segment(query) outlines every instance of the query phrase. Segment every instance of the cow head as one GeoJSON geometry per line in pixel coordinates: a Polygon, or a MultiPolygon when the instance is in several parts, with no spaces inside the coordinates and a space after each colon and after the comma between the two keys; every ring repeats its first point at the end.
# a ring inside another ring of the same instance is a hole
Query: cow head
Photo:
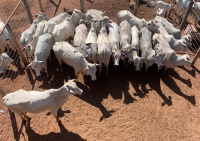
{"type": "Polygon", "coordinates": [[[72,22],[73,20],[75,28],[79,23],[80,21],[80,19],[84,19],[85,16],[84,13],[83,13],[79,10],[78,9],[74,9],[74,10],[71,17],[72,17],[72,22]]]}
{"type": "Polygon", "coordinates": [[[43,20],[48,20],[48,19],[45,14],[46,13],[40,12],[37,14],[35,14],[35,18],[36,16],[38,20],[38,23],[42,21],[43,20]]]}
{"type": "Polygon", "coordinates": [[[136,72],[137,71],[140,71],[140,65],[144,59],[143,57],[136,57],[133,59],[133,63],[135,67],[136,72]]]}
{"type": "Polygon", "coordinates": [[[123,46],[122,50],[121,48],[122,54],[122,60],[127,59],[128,59],[128,62],[131,62],[132,60],[132,55],[134,48],[130,47],[132,46],[128,44],[125,46],[123,46]]]}
{"type": "Polygon", "coordinates": [[[150,21],[148,21],[146,26],[148,30],[154,33],[159,33],[159,27],[156,23],[156,21],[152,20],[150,21]]]}
{"type": "Polygon", "coordinates": [[[76,95],[74,94],[82,95],[83,90],[78,87],[75,82],[77,81],[74,79],[70,80],[68,80],[68,82],[63,85],[66,87],[67,91],[69,91],[71,94],[76,95]]]}
{"type": "Polygon", "coordinates": [[[27,44],[23,49],[23,51],[25,51],[27,59],[28,58],[32,58],[33,52],[32,46],[29,44],[27,44]]]}
{"type": "Polygon", "coordinates": [[[113,57],[114,61],[114,66],[119,66],[119,61],[121,57],[121,49],[115,48],[114,49],[112,52],[113,57]]]}
{"type": "Polygon", "coordinates": [[[27,68],[31,67],[34,71],[35,69],[36,75],[37,76],[41,76],[40,72],[44,67],[46,70],[47,62],[45,61],[39,61],[35,60],[27,66],[27,68]]]}
{"type": "Polygon", "coordinates": [[[95,67],[101,67],[101,65],[99,64],[93,64],[89,63],[84,71],[85,76],[86,75],[90,75],[92,80],[93,80],[93,81],[97,79],[96,74],[97,68],[95,67]]]}
{"type": "Polygon", "coordinates": [[[184,65],[188,67],[192,65],[191,64],[190,58],[188,54],[186,54],[182,56],[183,58],[182,63],[179,65],[184,65]]]}

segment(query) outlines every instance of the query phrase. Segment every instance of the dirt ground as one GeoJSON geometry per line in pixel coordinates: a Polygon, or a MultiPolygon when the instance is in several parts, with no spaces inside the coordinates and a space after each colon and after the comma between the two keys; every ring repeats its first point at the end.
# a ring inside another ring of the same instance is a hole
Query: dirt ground
{"type": "MultiPolygon", "coordinates": [[[[83,91],[83,96],[70,96],[59,112],[60,119],[62,122],[58,124],[53,116],[46,113],[36,114],[27,114],[33,118],[26,126],[23,125],[19,116],[11,114],[0,100],[0,108],[5,112],[0,114],[0,141],[25,141],[78,141],[84,140],[93,141],[133,141],[137,140],[168,141],[200,141],[200,96],[199,92],[200,88],[200,62],[198,59],[194,67],[178,67],[174,69],[168,69],[165,75],[162,69],[156,76],[156,67],[152,66],[148,71],[148,75],[144,76],[144,69],[139,75],[130,64],[126,70],[123,66],[121,61],[119,70],[115,70],[112,61],[109,67],[109,75],[107,78],[104,72],[96,81],[91,81],[90,77],[86,77],[87,83],[84,83],[82,75],[79,75],[77,84],[83,91]]],[[[64,65],[64,74],[57,71],[58,65],[57,60],[53,56],[53,63],[48,62],[48,69],[50,76],[48,80],[44,74],[35,81],[35,74],[29,69],[26,70],[24,66],[18,63],[17,67],[12,64],[10,68],[12,71],[7,72],[6,75],[0,75],[0,98],[7,93],[15,91],[22,88],[26,90],[36,90],[43,91],[47,89],[60,87],[70,78],[74,78],[73,68],[64,65]]],[[[130,10],[126,0],[97,0],[92,4],[85,2],[85,9],[95,8],[106,12],[105,15],[108,15],[114,22],[118,11],[125,9],[130,10]]],[[[0,5],[0,17],[4,22],[9,15],[16,4],[17,0],[12,1],[1,0],[0,5]],[[6,7],[12,7],[10,10],[6,7]]],[[[140,18],[143,17],[148,20],[153,19],[152,8],[147,8],[145,2],[141,2],[138,14],[140,18]]],[[[61,1],[60,6],[56,14],[62,12],[63,7],[68,7],[71,11],[75,8],[79,8],[79,0],[73,1],[61,1]]],[[[43,8],[49,17],[53,16],[54,12],[56,8],[49,2],[43,2],[43,8]]],[[[14,30],[25,29],[26,25],[21,24],[24,26],[14,30]]],[[[194,56],[190,51],[189,53],[192,61],[194,56]]]]}

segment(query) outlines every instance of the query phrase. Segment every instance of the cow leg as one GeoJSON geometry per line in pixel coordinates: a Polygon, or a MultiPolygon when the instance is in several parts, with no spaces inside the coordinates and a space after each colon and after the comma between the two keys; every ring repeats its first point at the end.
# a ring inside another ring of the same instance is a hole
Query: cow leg
{"type": "Polygon", "coordinates": [[[56,122],[61,122],[59,119],[57,112],[57,110],[53,110],[55,111],[50,111],[55,118],[56,118],[56,122]]]}
{"type": "Polygon", "coordinates": [[[166,74],[167,67],[165,65],[164,74],[166,74]]]}
{"type": "Polygon", "coordinates": [[[75,70],[75,79],[79,78],[78,77],[79,71],[75,70]]]}
{"type": "Polygon", "coordinates": [[[22,112],[21,114],[28,120],[31,120],[31,117],[27,116],[26,114],[22,112]]]}
{"type": "Polygon", "coordinates": [[[109,64],[107,64],[109,63],[105,64],[106,70],[106,75],[108,78],[108,68],[109,64]]]}

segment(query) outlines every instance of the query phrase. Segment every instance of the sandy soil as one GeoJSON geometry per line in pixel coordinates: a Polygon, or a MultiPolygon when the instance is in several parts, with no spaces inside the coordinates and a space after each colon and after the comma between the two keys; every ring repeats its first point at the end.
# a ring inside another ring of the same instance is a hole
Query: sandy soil
{"type": "MultiPolygon", "coordinates": [[[[46,113],[36,114],[27,114],[33,118],[24,127],[19,116],[11,114],[0,100],[0,109],[4,110],[4,114],[0,113],[0,141],[25,140],[36,141],[77,141],[81,140],[96,141],[120,141],[151,140],[155,141],[159,140],[174,141],[196,141],[200,140],[200,97],[199,93],[200,87],[200,62],[198,59],[194,68],[178,67],[174,69],[169,69],[165,75],[162,69],[157,76],[155,73],[156,67],[152,66],[149,70],[148,76],[144,76],[144,71],[140,74],[136,73],[130,65],[126,70],[121,63],[120,67],[117,71],[113,66],[112,61],[109,67],[109,78],[104,73],[95,81],[91,81],[89,77],[86,77],[87,83],[83,83],[83,77],[79,74],[78,81],[78,86],[85,91],[82,96],[71,96],[59,111],[59,115],[62,123],[58,124],[52,116],[46,113]]],[[[74,78],[73,68],[64,65],[64,75],[57,70],[58,64],[54,56],[53,63],[48,63],[48,68],[51,79],[47,79],[44,74],[36,80],[33,72],[28,69],[26,70],[23,64],[16,60],[5,75],[0,75],[0,91],[1,97],[5,94],[22,88],[26,90],[39,90],[41,91],[52,88],[60,88],[69,78],[74,78]]],[[[115,21],[116,14],[119,10],[126,9],[130,10],[126,0],[96,0],[92,5],[85,1],[85,9],[94,8],[105,11],[108,16],[115,21]]],[[[24,10],[15,15],[10,23],[17,36],[18,34],[30,25],[24,10]],[[21,17],[19,21],[18,17],[21,17]]],[[[0,17],[4,22],[18,1],[2,0],[0,3],[0,17]]],[[[138,13],[139,17],[144,17],[148,20],[153,18],[152,12],[152,8],[147,8],[145,2],[141,2],[138,13]]],[[[79,8],[79,0],[74,1],[61,1],[60,6],[56,14],[62,12],[63,7],[67,6],[71,11],[75,8],[79,8]]],[[[56,9],[50,2],[43,2],[43,8],[49,17],[53,16],[56,9]]],[[[35,5],[32,9],[34,14],[39,10],[39,6],[35,5]]],[[[190,53],[191,61],[195,56],[190,53]]]]}

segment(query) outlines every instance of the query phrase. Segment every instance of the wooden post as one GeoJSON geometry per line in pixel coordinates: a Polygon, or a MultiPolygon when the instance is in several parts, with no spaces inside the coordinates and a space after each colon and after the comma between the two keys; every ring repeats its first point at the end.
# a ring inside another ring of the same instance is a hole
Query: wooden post
{"type": "Polygon", "coordinates": [[[194,66],[195,63],[200,56],[200,48],[199,48],[192,62],[191,66],[194,66]]]}
{"type": "Polygon", "coordinates": [[[139,0],[136,0],[135,3],[134,11],[134,15],[137,16],[137,13],[139,4],[139,0]]]}
{"type": "Polygon", "coordinates": [[[42,12],[44,12],[42,5],[42,4],[41,0],[38,0],[39,5],[41,13],[42,12]]]}
{"type": "Polygon", "coordinates": [[[33,19],[30,8],[28,4],[27,0],[23,0],[27,13],[31,24],[32,24],[33,20],[33,19]]]}
{"type": "Polygon", "coordinates": [[[84,12],[84,0],[80,0],[80,9],[83,14],[84,12]]]}
{"type": "Polygon", "coordinates": [[[9,25],[7,23],[6,28],[11,37],[11,39],[10,39],[13,43],[14,47],[18,50],[17,51],[19,54],[24,64],[27,65],[27,61],[23,53],[22,48],[21,49],[16,39],[14,34],[11,29],[9,25]]]}
{"type": "Polygon", "coordinates": [[[185,24],[185,20],[186,21],[192,7],[194,2],[192,1],[194,0],[191,0],[188,6],[188,8],[184,17],[181,23],[180,31],[181,30],[182,30],[185,24]]]}

